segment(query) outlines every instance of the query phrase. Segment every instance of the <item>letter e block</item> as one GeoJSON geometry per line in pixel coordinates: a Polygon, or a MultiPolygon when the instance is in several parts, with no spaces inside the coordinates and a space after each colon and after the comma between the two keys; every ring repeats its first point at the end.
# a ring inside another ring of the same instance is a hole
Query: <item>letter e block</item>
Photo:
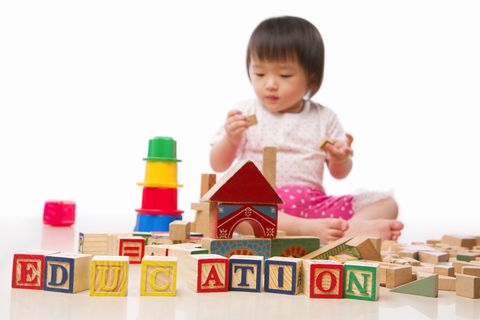
{"type": "Polygon", "coordinates": [[[138,236],[131,236],[127,237],[119,237],[118,240],[119,256],[125,256],[130,257],[129,263],[134,264],[140,264],[145,254],[145,238],[138,236]]]}
{"type": "Polygon", "coordinates": [[[43,290],[43,283],[45,260],[45,256],[59,253],[52,251],[29,251],[19,254],[15,254],[13,259],[12,278],[12,288],[43,290]]]}
{"type": "Polygon", "coordinates": [[[90,296],[127,296],[128,273],[129,257],[120,256],[96,256],[91,260],[90,279],[90,296]]]}
{"type": "Polygon", "coordinates": [[[140,295],[145,296],[175,296],[176,292],[177,266],[177,257],[157,256],[145,256],[142,261],[141,272],[140,295]]]}
{"type": "Polygon", "coordinates": [[[301,291],[301,279],[302,259],[281,257],[274,257],[266,260],[265,265],[265,281],[264,288],[265,292],[295,295],[301,291]]]}
{"type": "Polygon", "coordinates": [[[372,301],[377,301],[379,294],[379,275],[380,271],[379,264],[375,263],[352,262],[348,262],[343,265],[344,269],[344,287],[343,294],[344,298],[372,301]]]}
{"type": "Polygon", "coordinates": [[[43,286],[45,291],[52,291],[66,293],[74,293],[90,289],[89,288],[90,282],[90,266],[93,256],[84,254],[57,254],[59,255],[45,256],[45,269],[43,286]]]}
{"type": "Polygon", "coordinates": [[[310,298],[343,298],[343,265],[339,262],[324,260],[303,260],[302,277],[302,283],[303,293],[310,298]]]}
{"type": "Polygon", "coordinates": [[[190,255],[188,263],[188,272],[187,287],[196,292],[224,292],[228,291],[229,261],[228,259],[219,255],[207,254],[200,254],[196,255],[190,255]]]}
{"type": "Polygon", "coordinates": [[[231,255],[229,262],[229,268],[230,272],[229,279],[229,291],[236,291],[260,292],[261,286],[261,280],[264,257],[262,256],[240,255],[231,255]]]}

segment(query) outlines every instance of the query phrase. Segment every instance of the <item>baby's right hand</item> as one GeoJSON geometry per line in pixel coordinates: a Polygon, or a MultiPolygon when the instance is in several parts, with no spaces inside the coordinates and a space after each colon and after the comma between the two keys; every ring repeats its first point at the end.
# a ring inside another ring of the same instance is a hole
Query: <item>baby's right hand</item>
{"type": "Polygon", "coordinates": [[[249,120],[238,110],[231,110],[228,114],[227,119],[225,124],[225,128],[227,135],[228,140],[235,145],[239,145],[241,141],[243,132],[244,132],[249,128],[250,124],[249,120]]]}

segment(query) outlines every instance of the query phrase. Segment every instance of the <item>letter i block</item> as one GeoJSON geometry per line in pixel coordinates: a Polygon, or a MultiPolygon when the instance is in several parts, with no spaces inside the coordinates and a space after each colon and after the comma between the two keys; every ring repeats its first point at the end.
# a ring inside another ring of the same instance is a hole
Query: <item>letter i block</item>
{"type": "Polygon", "coordinates": [[[125,256],[130,257],[129,263],[134,264],[140,264],[145,254],[145,238],[138,236],[131,236],[127,237],[119,237],[118,240],[119,256],[125,256]]]}
{"type": "Polygon", "coordinates": [[[303,260],[302,281],[303,293],[310,298],[343,298],[343,264],[334,261],[322,260],[303,260]]]}
{"type": "Polygon", "coordinates": [[[379,264],[375,263],[351,262],[347,262],[343,265],[344,269],[344,298],[357,299],[361,300],[376,301],[379,295],[379,287],[380,271],[379,264]]]}
{"type": "Polygon", "coordinates": [[[265,281],[264,288],[265,292],[295,295],[301,291],[301,281],[302,259],[281,257],[274,257],[266,260],[265,265],[265,281]]]}
{"type": "Polygon", "coordinates": [[[178,257],[156,256],[145,256],[142,261],[141,272],[140,295],[145,296],[175,296],[176,292],[177,266],[178,257]]]}
{"type": "Polygon", "coordinates": [[[90,279],[89,274],[91,261],[93,257],[92,255],[82,254],[57,254],[59,255],[45,256],[45,269],[43,286],[45,291],[51,291],[67,293],[74,293],[86,290],[88,290],[90,285],[90,279]]]}
{"type": "Polygon", "coordinates": [[[236,255],[231,255],[229,262],[229,268],[230,272],[229,277],[229,290],[235,291],[260,292],[261,286],[261,280],[264,256],[236,255]]]}
{"type": "Polygon", "coordinates": [[[91,260],[90,279],[90,296],[127,296],[128,273],[129,257],[109,256],[96,256],[91,260]]]}
{"type": "Polygon", "coordinates": [[[48,255],[52,255],[60,252],[48,251],[29,251],[19,254],[15,254],[13,259],[12,278],[12,288],[43,290],[43,279],[44,275],[45,257],[48,255]]]}
{"type": "Polygon", "coordinates": [[[230,260],[219,255],[208,254],[189,255],[187,287],[196,292],[224,292],[228,291],[229,261],[230,260]]]}

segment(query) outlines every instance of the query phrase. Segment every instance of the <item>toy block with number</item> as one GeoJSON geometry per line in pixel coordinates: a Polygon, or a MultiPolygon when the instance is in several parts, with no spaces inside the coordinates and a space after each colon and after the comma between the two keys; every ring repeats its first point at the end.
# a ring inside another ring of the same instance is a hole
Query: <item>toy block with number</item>
{"type": "Polygon", "coordinates": [[[412,282],[411,282],[390,290],[390,292],[394,292],[408,294],[424,296],[429,297],[434,297],[434,298],[438,297],[438,274],[433,274],[429,276],[412,282]]]}
{"type": "Polygon", "coordinates": [[[323,150],[326,151],[326,144],[328,143],[333,144],[334,142],[333,140],[327,137],[323,137],[325,138],[322,138],[320,142],[318,143],[318,147],[323,150]]]}
{"type": "Polygon", "coordinates": [[[90,277],[90,296],[126,296],[127,293],[129,262],[129,256],[96,256],[91,260],[90,277]]]}
{"type": "Polygon", "coordinates": [[[325,260],[303,260],[302,277],[302,286],[304,295],[310,298],[343,298],[343,265],[337,262],[325,260]]]}
{"type": "Polygon", "coordinates": [[[382,261],[380,253],[376,249],[374,245],[370,239],[366,237],[359,237],[357,236],[352,239],[346,243],[346,246],[352,255],[360,259],[368,260],[373,261],[382,261]]]}
{"type": "Polygon", "coordinates": [[[234,239],[220,239],[202,238],[202,248],[209,250],[209,254],[217,254],[229,258],[233,255],[243,255],[262,256],[266,259],[271,257],[271,239],[248,238],[234,239]]]}
{"type": "Polygon", "coordinates": [[[14,254],[13,258],[12,279],[12,288],[26,289],[39,290],[43,290],[45,267],[45,257],[51,255],[60,253],[56,251],[29,251],[24,253],[14,254]]]}
{"type": "Polygon", "coordinates": [[[188,221],[181,220],[178,220],[171,222],[169,226],[169,238],[170,240],[179,241],[183,241],[189,238],[190,236],[190,222],[188,221]]]}
{"type": "Polygon", "coordinates": [[[449,244],[450,245],[460,247],[465,247],[471,249],[474,245],[475,247],[477,241],[476,237],[463,236],[455,235],[444,235],[442,238],[441,243],[449,244]]]}
{"type": "Polygon", "coordinates": [[[385,283],[387,288],[392,289],[410,282],[412,281],[412,267],[410,266],[397,266],[399,267],[387,268],[386,271],[386,279],[385,283]]]}
{"type": "Polygon", "coordinates": [[[227,258],[218,255],[206,254],[202,254],[198,255],[190,255],[188,263],[188,272],[187,287],[196,292],[224,292],[228,291],[229,261],[227,258]]]}
{"type": "Polygon", "coordinates": [[[480,253],[459,253],[460,254],[457,254],[456,258],[458,261],[462,261],[469,262],[474,261],[477,259],[475,258],[480,258],[480,253]]]}
{"type": "Polygon", "coordinates": [[[142,261],[141,268],[140,296],[176,296],[177,266],[177,257],[146,256],[142,261]]]}
{"type": "Polygon", "coordinates": [[[104,233],[83,233],[79,232],[79,238],[78,253],[97,255],[107,255],[107,244],[108,234],[104,233]]]}
{"type": "Polygon", "coordinates": [[[456,294],[459,296],[475,299],[480,298],[480,277],[477,277],[468,275],[458,274],[456,277],[456,294]]]}
{"type": "Polygon", "coordinates": [[[145,238],[138,236],[132,236],[128,237],[118,237],[118,249],[119,247],[118,256],[125,256],[130,257],[129,262],[131,264],[140,264],[145,254],[145,238]]]}
{"type": "Polygon", "coordinates": [[[261,279],[263,268],[264,256],[259,256],[234,255],[229,258],[229,268],[230,272],[229,279],[229,290],[233,291],[260,292],[261,286],[261,279]]]}
{"type": "Polygon", "coordinates": [[[43,220],[44,224],[55,226],[70,226],[74,224],[75,220],[75,210],[76,204],[72,201],[45,201],[43,220]]]}
{"type": "Polygon", "coordinates": [[[249,119],[250,125],[250,126],[254,126],[254,125],[258,124],[258,122],[255,114],[253,114],[248,116],[247,117],[248,121],[249,119]]]}
{"type": "Polygon", "coordinates": [[[462,269],[462,274],[469,275],[473,276],[480,277],[480,266],[464,266],[462,269]]]}
{"type": "Polygon", "coordinates": [[[419,251],[418,256],[419,254],[419,261],[423,263],[427,263],[436,264],[439,262],[448,262],[449,260],[449,255],[447,252],[437,251],[419,251]]]}
{"type": "Polygon", "coordinates": [[[265,292],[295,295],[301,292],[301,283],[302,259],[281,257],[275,257],[265,260],[265,279],[264,288],[265,292]]]}
{"type": "Polygon", "coordinates": [[[318,237],[300,236],[284,236],[271,239],[271,257],[279,256],[284,257],[290,257],[299,258],[308,254],[320,248],[320,240],[318,237]]]}
{"type": "Polygon", "coordinates": [[[343,297],[345,298],[362,300],[375,301],[379,298],[379,276],[380,268],[378,263],[354,262],[347,262],[343,265],[344,269],[344,282],[343,297]]]}
{"type": "Polygon", "coordinates": [[[43,286],[45,291],[50,291],[66,293],[74,293],[86,290],[88,290],[90,285],[90,266],[93,256],[89,254],[55,254],[57,255],[45,256],[45,269],[43,286]]]}
{"type": "Polygon", "coordinates": [[[300,258],[306,260],[328,260],[330,256],[334,256],[338,254],[347,249],[346,244],[348,242],[353,238],[351,237],[344,237],[328,244],[319,249],[312,252],[300,258]]]}

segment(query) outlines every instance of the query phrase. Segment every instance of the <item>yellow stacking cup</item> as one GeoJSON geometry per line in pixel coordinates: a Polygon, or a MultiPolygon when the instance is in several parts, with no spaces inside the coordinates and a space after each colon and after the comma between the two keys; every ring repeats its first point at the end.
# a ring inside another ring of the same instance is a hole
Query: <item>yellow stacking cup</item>
{"type": "Polygon", "coordinates": [[[146,161],[146,167],[145,182],[137,184],[141,186],[152,187],[158,187],[175,188],[184,186],[177,183],[177,162],[153,161],[146,161]]]}

